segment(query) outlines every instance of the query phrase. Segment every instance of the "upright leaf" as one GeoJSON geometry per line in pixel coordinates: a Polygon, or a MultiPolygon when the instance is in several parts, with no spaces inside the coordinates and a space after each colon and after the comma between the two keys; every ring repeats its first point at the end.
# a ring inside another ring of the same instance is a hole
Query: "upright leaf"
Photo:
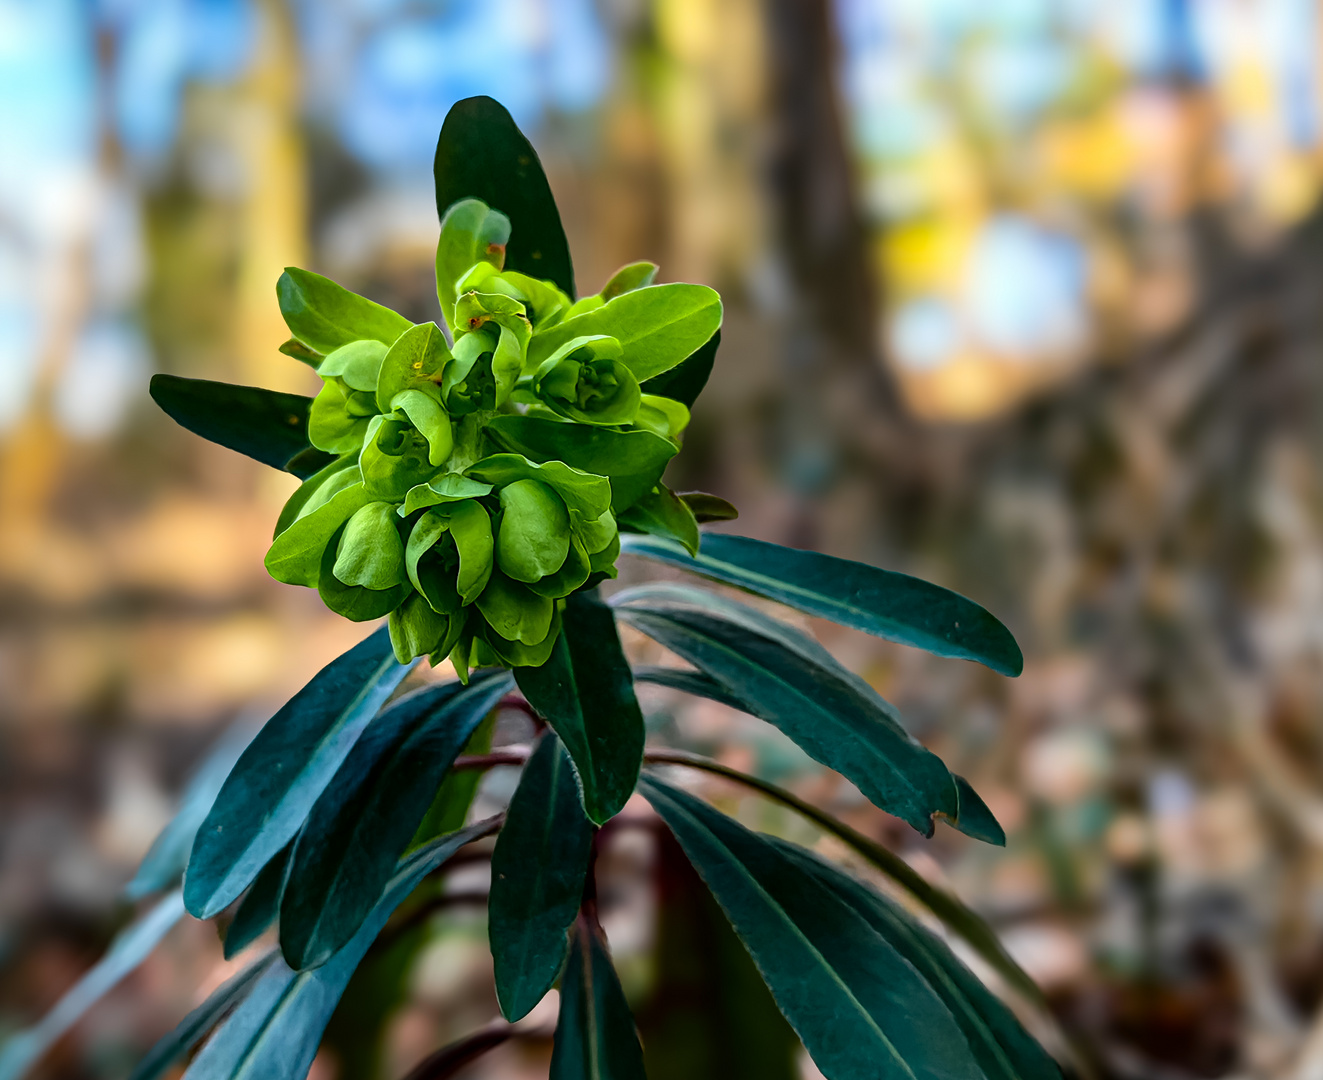
{"type": "Polygon", "coordinates": [[[358,340],[374,340],[390,345],[413,324],[392,310],[356,294],[324,276],[295,267],[287,267],[277,283],[277,295],[282,315],[294,337],[316,352],[327,354],[342,346],[358,340]]]}
{"type": "Polygon", "coordinates": [[[306,436],[311,397],[213,381],[157,374],[150,381],[151,398],[177,423],[204,438],[270,466],[291,472],[304,480],[335,460],[334,455],[313,449],[306,436]]]}
{"type": "Polygon", "coordinates": [[[553,728],[567,747],[579,778],[584,808],[592,821],[601,824],[619,812],[634,790],[641,762],[645,732],[641,711],[634,695],[632,673],[626,661],[612,615],[595,590],[573,594],[566,600],[562,632],[548,661],[540,667],[515,668],[515,679],[530,704],[553,728]]]}
{"type": "Polygon", "coordinates": [[[311,808],[374,715],[410,669],[395,662],[388,635],[383,628],[325,667],[262,728],[234,767],[198,833],[185,875],[184,894],[188,910],[198,918],[210,918],[231,903],[298,831],[311,808]]]}
{"type": "Polygon", "coordinates": [[[757,964],[779,1006],[827,1080],[983,1080],[984,1075],[944,1002],[909,962],[856,911],[784,855],[771,840],[756,835],[699,800],[647,776],[640,788],[666,823],[718,901],[757,964]]]}
{"type": "Polygon", "coordinates": [[[525,767],[494,850],[488,910],[489,932],[497,995],[502,1012],[511,1023],[524,1017],[550,989],[563,965],[569,944],[568,934],[578,912],[583,894],[594,828],[584,815],[569,755],[554,732],[544,734],[525,767]]]}
{"type": "Polygon", "coordinates": [[[280,908],[281,948],[287,962],[296,969],[308,969],[325,963],[353,937],[368,915],[422,820],[445,773],[478,725],[511,686],[509,673],[496,671],[477,674],[467,687],[455,682],[420,690],[396,703],[373,723],[312,808],[296,844],[280,908]]]}
{"type": "Polygon", "coordinates": [[[955,783],[943,763],[905,732],[890,705],[858,677],[842,668],[824,649],[805,636],[744,606],[700,591],[654,585],[624,592],[613,598],[619,617],[712,677],[750,713],[775,724],[816,760],[848,777],[876,805],[901,818],[926,835],[933,835],[933,814],[959,815],[955,783]]]}
{"type": "Polygon", "coordinates": [[[434,160],[434,174],[438,217],[443,217],[450,206],[463,198],[476,198],[510,218],[511,232],[505,255],[505,267],[553,283],[573,299],[575,295],[573,264],[556,204],[534,148],[516,126],[508,111],[491,97],[479,96],[462,100],[451,108],[442,126],[434,160]]]}
{"type": "Polygon", "coordinates": [[[641,1049],[631,1013],[601,935],[581,920],[576,925],[561,988],[561,1001],[550,1069],[549,1080],[644,1080],[645,1074],[641,1049]]]}
{"type": "Polygon", "coordinates": [[[312,971],[295,972],[279,960],[274,961],[240,1005],[195,1058],[184,1075],[187,1080],[299,1080],[307,1074],[328,1021],[357,966],[395,908],[415,889],[423,877],[437,869],[463,845],[491,833],[500,824],[495,818],[435,840],[400,862],[393,877],[357,934],[329,963],[312,971]]]}
{"type": "Polygon", "coordinates": [[[975,660],[1003,674],[1017,676],[1023,668],[1023,656],[1009,631],[985,609],[960,595],[917,578],[810,551],[797,550],[744,537],[705,533],[699,555],[692,558],[679,544],[653,537],[621,537],[623,550],[742,588],[811,614],[881,637],[943,656],[975,660]]]}

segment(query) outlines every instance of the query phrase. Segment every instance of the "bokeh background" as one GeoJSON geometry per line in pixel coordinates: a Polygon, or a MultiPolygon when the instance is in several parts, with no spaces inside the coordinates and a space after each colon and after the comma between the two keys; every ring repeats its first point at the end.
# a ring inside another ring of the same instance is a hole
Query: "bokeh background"
{"type": "MultiPolygon", "coordinates": [[[[188,435],[153,408],[145,389],[155,370],[309,392],[311,374],[285,357],[273,283],[287,263],[315,268],[417,320],[436,318],[431,152],[449,104],[476,92],[498,97],[535,140],[557,195],[585,290],[637,257],[721,290],[728,304],[722,351],[671,483],[720,493],[742,508],[738,532],[912,571],[975,597],[1012,626],[1028,657],[1018,681],[814,624],[829,646],[902,708],[914,731],[979,788],[1011,836],[1005,851],[975,845],[945,829],[927,843],[748,718],[650,691],[645,703],[656,736],[774,778],[880,839],[984,913],[1044,990],[1097,1077],[1323,1077],[1323,11],[1306,0],[0,0],[0,1036],[34,1019],[87,967],[133,911],[120,892],[195,768],[228,728],[256,723],[364,630],[325,614],[313,594],[270,582],[260,564],[276,513],[295,481],[188,435]]],[[[389,1023],[368,1016],[385,993],[362,985],[314,1069],[319,1080],[400,1076],[425,1053],[494,1016],[480,907],[463,902],[479,881],[429,924],[390,985],[402,1008],[389,1023]],[[354,1049],[358,1030],[370,1030],[376,1061],[354,1049]]],[[[639,883],[675,855],[632,842],[625,829],[607,865],[606,925],[650,1047],[723,1043],[704,1023],[744,987],[739,971],[706,991],[683,966],[685,927],[713,920],[690,884],[669,925],[639,883]]],[[[114,1079],[228,972],[211,926],[189,924],[58,1046],[41,1076],[114,1079]]],[[[727,1059],[718,1070],[649,1048],[654,1077],[781,1075],[727,1059]]],[[[472,1075],[535,1076],[547,1046],[531,1039],[472,1075]]],[[[756,825],[795,828],[724,789],[711,790],[756,825]]]]}

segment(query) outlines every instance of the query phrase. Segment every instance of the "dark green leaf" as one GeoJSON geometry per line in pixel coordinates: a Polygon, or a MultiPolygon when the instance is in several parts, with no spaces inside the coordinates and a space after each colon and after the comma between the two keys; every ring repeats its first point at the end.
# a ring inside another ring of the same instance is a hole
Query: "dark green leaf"
{"type": "Polygon", "coordinates": [[[664,485],[658,484],[618,517],[621,530],[649,534],[679,542],[690,554],[698,554],[700,538],[697,520],[689,506],[664,485]]]}
{"type": "Polygon", "coordinates": [[[524,769],[494,851],[489,902],[489,933],[498,1001],[506,1018],[512,1022],[522,1019],[550,989],[564,964],[570,932],[582,900],[594,827],[584,815],[569,754],[553,732],[543,735],[524,769]]]}
{"type": "Polygon", "coordinates": [[[1023,669],[1023,656],[1009,631],[981,606],[953,592],[908,575],[883,570],[860,563],[732,535],[705,534],[699,556],[691,558],[679,545],[655,538],[623,538],[624,551],[673,565],[753,592],[814,615],[887,639],[927,650],[937,655],[975,660],[1003,674],[1015,676],[1023,669]]]}
{"type": "Polygon", "coordinates": [[[561,461],[576,469],[611,479],[612,509],[618,513],[629,507],[657,483],[668,462],[679,450],[675,442],[649,431],[618,431],[530,416],[498,415],[488,423],[487,433],[506,449],[540,462],[561,461]]]}
{"type": "Polygon", "coordinates": [[[446,771],[481,721],[511,686],[509,673],[498,671],[476,674],[467,687],[457,682],[419,690],[393,705],[372,723],[313,807],[297,841],[280,908],[281,949],[289,966],[305,970],[325,963],[354,936],[371,911],[400,856],[415,833],[446,771]]]}
{"type": "Polygon", "coordinates": [[[576,925],[561,988],[560,1011],[555,1035],[549,1080],[645,1080],[642,1053],[633,1019],[605,944],[599,933],[580,920],[576,925]]]}
{"type": "Polygon", "coordinates": [[[234,767],[197,835],[185,877],[184,893],[189,912],[200,918],[210,918],[231,903],[252,882],[260,871],[297,833],[312,806],[357,741],[364,728],[410,669],[395,662],[387,632],[381,629],[325,667],[262,728],[234,767]]]}
{"type": "Polygon", "coordinates": [[[374,340],[389,345],[412,326],[411,322],[392,310],[351,292],[328,278],[300,268],[287,267],[277,283],[277,295],[281,311],[287,325],[296,338],[314,351],[327,355],[342,346],[358,340],[374,340]]]}
{"type": "Polygon", "coordinates": [[[0,1049],[0,1080],[18,1080],[94,1005],[125,977],[142,963],[166,934],[185,915],[181,894],[175,890],[164,897],[146,914],[118,934],[103,957],[74,985],[36,1025],[11,1036],[0,1049]]]}
{"type": "Polygon", "coordinates": [[[960,831],[973,838],[998,846],[1005,846],[1006,840],[1005,832],[990,810],[964,777],[954,775],[959,801],[959,814],[953,825],[960,831]]]}
{"type": "MultiPolygon", "coordinates": [[[[450,772],[446,775],[411,842],[411,847],[427,842],[439,835],[459,829],[463,826],[476,794],[482,775],[478,770],[466,769],[450,772]]],[[[481,755],[490,751],[495,727],[496,713],[492,711],[477,728],[462,751],[463,755],[481,755]]]]}
{"type": "Polygon", "coordinates": [[[516,1034],[516,1029],[509,1025],[493,1024],[471,1035],[458,1040],[431,1054],[406,1074],[404,1080],[446,1080],[459,1074],[468,1065],[489,1051],[505,1043],[516,1034]]]}
{"type": "Polygon", "coordinates": [[[617,814],[633,792],[640,768],[644,739],[644,723],[633,689],[632,673],[626,661],[611,612],[594,589],[575,593],[566,600],[562,632],[548,661],[540,667],[517,668],[514,677],[531,706],[555,729],[571,755],[580,782],[584,808],[598,825],[617,814]]]}
{"type": "Polygon", "coordinates": [[[988,1080],[1060,1080],[1062,1070],[1022,1026],[1011,1011],[952,953],[949,947],[890,900],[843,871],[800,847],[775,839],[770,842],[794,864],[854,910],[913,967],[946,1006],[965,1037],[971,1052],[988,1080]]]}
{"type": "Polygon", "coordinates": [[[648,776],[641,781],[641,789],[679,841],[753,957],[774,997],[824,1075],[831,1080],[981,1080],[984,1076],[946,1006],[906,958],[850,906],[789,859],[779,847],[693,797],[648,776]]]}
{"type": "Polygon", "coordinates": [[[185,1074],[185,1080],[301,1080],[315,1057],[323,1030],[357,966],[395,908],[415,889],[423,877],[437,869],[463,845],[491,833],[498,825],[497,819],[490,819],[421,847],[398,864],[397,870],[356,936],[327,964],[312,971],[296,972],[277,959],[222,1026],[198,1054],[185,1074]]]}
{"type": "Polygon", "coordinates": [[[511,232],[505,255],[505,267],[541,280],[550,280],[571,298],[576,295],[571,257],[555,201],[535,150],[516,125],[506,109],[488,96],[467,97],[452,107],[442,126],[433,163],[438,217],[461,198],[477,198],[510,218],[511,232]]]}
{"type": "Polygon", "coordinates": [[[777,726],[813,757],[851,780],[876,805],[901,818],[926,835],[932,835],[934,813],[956,818],[958,806],[955,784],[944,764],[906,733],[891,707],[860,678],[845,670],[815,642],[791,628],[735,602],[683,587],[656,585],[622,592],[611,600],[621,618],[713,678],[749,712],[777,726]]]}
{"type": "Polygon", "coordinates": [[[686,503],[699,523],[735,520],[739,515],[738,509],[730,502],[718,496],[704,492],[678,492],[680,499],[686,503]]]}
{"type": "Polygon", "coordinates": [[[278,469],[290,471],[304,480],[336,459],[333,455],[312,449],[307,437],[308,412],[313,399],[303,396],[226,383],[158,374],[151,378],[150,394],[159,406],[177,423],[204,438],[278,469]]]}
{"type": "Polygon", "coordinates": [[[175,1029],[159,1040],[135,1068],[128,1080],[155,1080],[168,1072],[173,1065],[201,1042],[248,994],[257,980],[278,957],[278,952],[273,949],[223,984],[200,1005],[185,1016],[175,1029]]]}
{"type": "Polygon", "coordinates": [[[743,700],[727,691],[723,684],[700,671],[672,667],[645,666],[634,668],[635,682],[645,682],[670,688],[718,702],[742,712],[747,711],[748,706],[743,700]]]}
{"type": "Polygon", "coordinates": [[[679,401],[691,408],[706,385],[713,370],[721,339],[721,330],[717,329],[710,339],[679,364],[667,371],[655,376],[643,383],[641,388],[644,393],[656,395],[679,401]]]}
{"type": "Polygon", "coordinates": [[[228,960],[236,956],[265,933],[276,922],[292,845],[292,841],[264,867],[240,902],[233,919],[225,930],[223,956],[228,960]]]}

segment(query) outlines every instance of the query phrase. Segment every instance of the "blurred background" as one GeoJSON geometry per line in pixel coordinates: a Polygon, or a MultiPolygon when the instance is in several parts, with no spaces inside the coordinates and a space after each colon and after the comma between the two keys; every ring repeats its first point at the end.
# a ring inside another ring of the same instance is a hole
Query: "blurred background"
{"type": "MultiPolygon", "coordinates": [[[[195,769],[228,728],[256,723],[365,630],[325,613],[315,594],[273,583],[260,562],[291,479],[186,434],[152,406],[145,387],[156,370],[310,393],[316,377],[275,350],[285,337],[273,285],[287,263],[314,268],[418,320],[436,318],[431,159],[442,117],[457,98],[486,92],[509,107],[543,155],[586,293],[627,260],[655,258],[664,279],[710,283],[728,305],[722,351],[670,484],[716,492],[741,506],[737,532],[915,572],[978,599],[1014,629],[1028,660],[1018,681],[816,624],[826,644],[902,708],[914,732],[980,789],[1011,837],[999,851],[944,831],[925,842],[749,718],[648,690],[644,703],[657,738],[762,774],[839,814],[963,896],[997,928],[1100,1077],[1323,1077],[1323,11],[1311,0],[31,0],[0,0],[0,1038],[49,1008],[133,914],[120,892],[195,769]]],[[[813,1075],[789,1048],[790,1070],[730,1056],[730,1029],[712,1029],[748,984],[736,960],[706,987],[685,958],[717,956],[723,927],[672,852],[621,832],[608,850],[605,922],[644,1033],[653,1077],[813,1075]]],[[[319,1080],[400,1076],[432,1049],[495,1016],[481,907],[462,902],[480,880],[351,991],[313,1072],[319,1080]]],[[[211,925],[187,924],[46,1059],[39,1076],[115,1079],[229,972],[211,925]]],[[[540,1075],[548,1045],[533,1038],[474,1067],[472,1076],[540,1075]]],[[[752,824],[814,839],[762,805],[715,785],[709,792],[752,824]]],[[[757,1044],[786,1043],[755,1001],[757,1044]]]]}

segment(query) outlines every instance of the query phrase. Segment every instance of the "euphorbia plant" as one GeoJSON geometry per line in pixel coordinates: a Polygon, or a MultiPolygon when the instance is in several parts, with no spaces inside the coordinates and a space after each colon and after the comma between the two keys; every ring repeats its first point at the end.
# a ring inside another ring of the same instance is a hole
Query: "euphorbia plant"
{"type": "MultiPolygon", "coordinates": [[[[353,620],[389,623],[326,667],[264,726],[215,790],[204,781],[142,865],[131,892],[172,891],[121,939],[81,993],[85,997],[143,954],[183,912],[208,920],[237,904],[225,938],[231,956],[276,927],[279,943],[215,993],[139,1065],[137,1080],[158,1076],[200,1045],[185,1075],[193,1080],[303,1077],[348,980],[401,903],[462,847],[495,835],[488,915],[497,997],[506,1020],[520,1020],[556,985],[561,991],[551,1070],[554,1078],[642,1077],[643,1054],[595,912],[595,835],[637,791],[649,802],[714,896],[819,1069],[831,1079],[1058,1077],[1058,1066],[947,946],[896,902],[806,849],[750,830],[644,766],[678,766],[718,773],[792,807],[843,841],[959,935],[1024,995],[1035,990],[971,911],[867,838],[767,782],[681,751],[646,748],[635,683],[654,682],[724,703],[770,722],[879,806],[930,837],[939,818],[983,841],[1003,843],[1003,832],[971,787],[906,732],[892,706],[801,631],[723,594],[667,582],[600,595],[622,549],[884,638],[1017,675],[1023,662],[1011,634],[977,603],[911,577],[724,533],[700,535],[700,521],[734,517],[730,504],[707,494],[673,494],[661,480],[716,356],[722,308],[717,294],[702,285],[655,284],[652,263],[625,266],[596,295],[578,298],[561,221],[533,150],[499,104],[475,97],[453,108],[437,148],[437,288],[445,325],[416,324],[313,273],[289,269],[276,289],[292,337],[282,351],[314,367],[324,384],[315,399],[158,375],[152,394],[185,427],[304,479],[281,513],[265,565],[279,581],[316,588],[329,608],[353,620]],[[486,716],[516,690],[545,725],[535,745],[461,757],[486,716]],[[473,789],[447,777],[497,764],[522,763],[520,782],[503,814],[465,825],[473,789]],[[662,644],[689,666],[631,668],[617,632],[621,622],[662,644]],[[459,678],[391,698],[421,656],[452,661],[459,678]]],[[[16,1076],[63,1020],[18,1038],[2,1060],[16,1076]]],[[[473,1044],[437,1056],[419,1075],[437,1076],[494,1040],[487,1030],[473,1044]]]]}

